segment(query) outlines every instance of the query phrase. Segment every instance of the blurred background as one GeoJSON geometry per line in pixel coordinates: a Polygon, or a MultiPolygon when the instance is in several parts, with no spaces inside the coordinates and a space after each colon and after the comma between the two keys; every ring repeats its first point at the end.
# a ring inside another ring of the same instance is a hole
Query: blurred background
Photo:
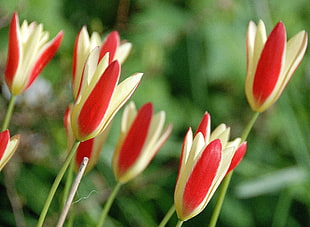
{"type": "MultiPolygon", "coordinates": [[[[89,32],[97,31],[104,37],[109,31],[118,30],[122,38],[133,43],[132,52],[122,68],[122,79],[136,72],[144,72],[143,80],[132,98],[138,107],[153,101],[156,111],[166,110],[167,121],[174,124],[173,134],[146,170],[141,175],[122,187],[110,211],[106,226],[157,226],[172,204],[182,142],[189,125],[195,130],[206,110],[212,115],[212,128],[223,122],[231,127],[231,139],[239,136],[252,114],[244,95],[245,67],[245,36],[249,21],[264,20],[268,33],[279,20],[285,23],[289,38],[301,30],[310,31],[310,5],[308,0],[263,0],[259,1],[253,0],[121,0],[117,1],[97,0],[0,0],[0,72],[3,76],[7,54],[8,25],[14,11],[18,12],[20,20],[36,21],[43,24],[52,38],[62,29],[65,33],[64,40],[57,54],[44,70],[35,84],[24,95],[20,96],[10,125],[11,134],[22,134],[21,145],[8,166],[0,175],[0,226],[35,226],[50,187],[64,159],[66,150],[66,139],[62,121],[65,108],[72,99],[70,84],[73,46],[75,38],[82,26],[86,25],[89,32]],[[13,209],[17,212],[18,220],[14,220],[13,209]],[[10,203],[7,194],[14,198],[10,203]],[[7,192],[5,184],[10,186],[7,192]]],[[[248,138],[248,151],[243,161],[235,171],[217,226],[226,227],[270,226],[274,227],[295,226],[310,226],[310,91],[310,63],[309,51],[277,104],[261,115],[248,138]]],[[[119,133],[121,111],[115,118],[108,140],[104,146],[97,165],[83,179],[77,194],[74,206],[75,218],[73,227],[94,226],[98,219],[103,205],[115,183],[111,167],[111,158],[119,133]]],[[[192,220],[185,222],[183,226],[207,226],[217,198],[216,193],[207,208],[192,220]]],[[[45,226],[54,226],[60,213],[62,183],[48,214],[45,226]]],[[[4,116],[8,100],[1,76],[0,119],[4,116]]],[[[175,226],[177,219],[175,214],[166,226],[175,226]]]]}

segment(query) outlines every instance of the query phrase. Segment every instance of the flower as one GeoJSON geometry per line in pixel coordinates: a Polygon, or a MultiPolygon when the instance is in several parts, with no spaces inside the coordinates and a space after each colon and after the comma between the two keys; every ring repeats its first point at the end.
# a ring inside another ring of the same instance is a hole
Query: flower
{"type": "Polygon", "coordinates": [[[94,32],[89,36],[86,26],[83,26],[78,35],[75,42],[73,55],[72,76],[72,86],[74,97],[76,98],[79,90],[85,63],[89,54],[96,46],[100,46],[100,54],[99,61],[105,56],[105,54],[109,52],[109,62],[110,64],[113,60],[117,60],[121,63],[123,63],[127,57],[132,47],[131,43],[124,41],[120,44],[120,38],[118,32],[114,31],[108,34],[102,42],[98,33],[94,32]]]}
{"type": "Polygon", "coordinates": [[[53,58],[61,43],[63,36],[63,31],[59,32],[54,39],[48,42],[49,33],[43,30],[43,25],[33,22],[30,24],[25,20],[20,28],[19,21],[17,13],[14,13],[10,25],[9,34],[8,55],[5,72],[5,80],[12,94],[17,95],[26,90],[34,81],[49,61],[53,58]]]}
{"type": "Polygon", "coordinates": [[[165,112],[161,110],[158,114],[153,114],[153,106],[151,103],[147,103],[141,107],[141,109],[137,112],[134,102],[130,102],[124,110],[121,125],[121,133],[117,143],[117,146],[114,153],[112,163],[114,175],[119,182],[125,183],[138,175],[145,169],[168,138],[172,130],[172,126],[170,123],[164,131],[163,130],[165,119],[165,112]]]}
{"type": "Polygon", "coordinates": [[[307,34],[305,31],[301,31],[287,42],[286,39],[286,32],[284,24],[280,21],[273,29],[268,38],[266,38],[266,31],[264,23],[260,20],[257,27],[253,21],[249,23],[246,41],[247,63],[247,71],[245,88],[248,101],[252,109],[257,112],[262,112],[269,108],[278,99],[300,63],[304,55],[307,45],[307,34]]]}
{"type": "Polygon", "coordinates": [[[246,143],[241,143],[241,139],[238,138],[228,143],[230,128],[223,124],[219,125],[210,135],[210,115],[206,112],[193,138],[193,134],[191,128],[188,130],[183,143],[178,176],[175,189],[174,198],[176,211],[179,219],[185,221],[199,214],[206,206],[221,182],[228,172],[234,169],[239,164],[245,153],[246,149],[246,143]]]}
{"type": "Polygon", "coordinates": [[[81,142],[92,138],[100,134],[109,124],[115,115],[131,96],[139,84],[142,77],[142,73],[137,73],[127,78],[119,84],[118,84],[121,68],[119,62],[115,60],[109,64],[109,52],[100,60],[100,48],[96,47],[90,53],[84,67],[81,83],[77,97],[71,109],[71,125],[74,137],[81,142]]]}
{"type": "Polygon", "coordinates": [[[10,135],[9,130],[6,130],[0,133],[0,172],[2,169],[13,155],[19,144],[20,140],[20,136],[18,135],[16,135],[10,138],[10,135]]]}

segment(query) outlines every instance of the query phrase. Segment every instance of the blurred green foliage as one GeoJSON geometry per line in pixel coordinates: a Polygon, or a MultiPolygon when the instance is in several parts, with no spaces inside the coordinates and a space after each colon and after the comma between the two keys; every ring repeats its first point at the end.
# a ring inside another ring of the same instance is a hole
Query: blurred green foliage
{"type": "MultiPolygon", "coordinates": [[[[171,206],[182,141],[188,127],[196,127],[205,111],[211,112],[213,128],[223,122],[231,126],[232,137],[239,136],[251,115],[244,93],[245,63],[245,36],[249,20],[263,19],[269,32],[278,20],[284,21],[289,37],[304,29],[310,31],[310,5],[307,0],[290,1],[286,0],[187,0],[121,0],[117,1],[91,0],[0,0],[0,70],[3,75],[7,53],[7,42],[8,24],[14,10],[18,12],[20,20],[37,21],[43,24],[53,37],[60,30],[64,30],[65,37],[58,53],[40,76],[52,84],[52,96],[32,107],[21,97],[15,110],[10,128],[13,134],[21,133],[22,143],[7,169],[0,176],[0,191],[2,199],[0,205],[0,226],[16,226],[11,206],[6,193],[4,173],[10,178],[8,183],[21,199],[25,219],[17,221],[33,227],[41,210],[50,186],[65,156],[66,142],[62,119],[66,106],[72,99],[70,87],[72,50],[75,37],[83,25],[87,26],[89,31],[99,31],[103,36],[114,28],[120,32],[122,38],[134,43],[132,53],[121,69],[123,78],[136,72],[144,72],[144,79],[132,98],[139,106],[149,101],[153,102],[157,111],[165,109],[168,121],[174,124],[174,133],[144,173],[122,188],[111,210],[107,226],[156,226],[171,206]]],[[[246,157],[236,170],[225,201],[218,225],[225,227],[270,226],[274,227],[295,226],[310,226],[310,91],[310,65],[309,52],[305,58],[277,104],[260,117],[248,139],[248,151],[246,157]]],[[[119,113],[115,119],[111,133],[96,167],[84,177],[78,191],[73,209],[75,216],[74,226],[94,226],[101,212],[101,208],[115,183],[111,168],[111,157],[119,133],[120,117],[119,113]]],[[[216,200],[217,193],[204,212],[184,224],[184,226],[207,226],[216,200]]],[[[58,193],[49,213],[46,226],[54,226],[59,214],[62,193],[58,193]]],[[[1,96],[0,104],[2,111],[0,115],[2,120],[8,101],[1,96]]],[[[175,226],[177,218],[175,214],[167,226],[175,226]]]]}

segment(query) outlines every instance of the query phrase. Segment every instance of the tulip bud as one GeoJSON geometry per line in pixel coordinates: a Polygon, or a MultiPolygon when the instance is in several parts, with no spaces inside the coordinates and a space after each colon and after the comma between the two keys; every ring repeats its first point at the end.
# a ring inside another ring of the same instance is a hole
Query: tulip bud
{"type": "Polygon", "coordinates": [[[132,179],[142,172],[145,169],[168,138],[172,130],[172,126],[170,123],[164,131],[163,130],[165,119],[165,112],[162,111],[154,115],[153,112],[153,105],[150,103],[145,104],[137,113],[137,111],[133,101],[126,106],[122,117],[121,132],[113,158],[112,162],[114,174],[117,180],[122,183],[125,183],[132,179]]]}
{"type": "Polygon", "coordinates": [[[229,133],[230,129],[223,124],[219,125],[210,135],[210,115],[206,112],[195,134],[193,135],[191,128],[188,130],[183,143],[179,169],[174,197],[176,211],[180,220],[185,221],[199,214],[206,206],[212,197],[221,182],[228,172],[235,168],[243,158],[246,150],[246,142],[240,145],[241,139],[239,138],[229,142],[229,133]]]}
{"type": "Polygon", "coordinates": [[[246,41],[247,61],[247,71],[245,88],[248,101],[252,109],[257,112],[262,112],[269,108],[273,104],[277,101],[304,56],[307,45],[307,34],[304,30],[297,34],[287,42],[286,39],[286,32],[284,24],[280,21],[273,29],[268,38],[266,38],[266,31],[264,23],[260,20],[257,26],[252,21],[249,23],[246,41]]]}
{"type": "Polygon", "coordinates": [[[43,30],[43,25],[32,22],[29,26],[27,21],[24,21],[21,27],[19,25],[19,21],[17,13],[14,13],[10,25],[9,33],[8,56],[5,72],[5,79],[8,86],[13,95],[18,95],[26,90],[34,81],[49,61],[53,58],[61,43],[63,36],[63,31],[59,32],[54,39],[48,42],[49,33],[43,30]]]}

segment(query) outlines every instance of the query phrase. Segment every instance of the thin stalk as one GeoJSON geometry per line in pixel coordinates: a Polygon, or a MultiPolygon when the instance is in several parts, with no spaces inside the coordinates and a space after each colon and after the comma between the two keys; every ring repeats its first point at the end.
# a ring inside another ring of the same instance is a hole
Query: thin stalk
{"type": "MultiPolygon", "coordinates": [[[[214,210],[213,211],[209,225],[209,227],[215,227],[221,210],[223,202],[224,201],[227,190],[230,183],[233,172],[232,170],[225,178],[223,181],[219,196],[214,210]]],[[[253,116],[252,117],[244,129],[241,138],[241,142],[244,142],[247,138],[251,130],[259,115],[259,112],[254,112],[253,116]]]]}
{"type": "Polygon", "coordinates": [[[160,223],[158,227],[164,227],[170,219],[174,213],[175,212],[175,208],[174,204],[173,204],[166,214],[165,216],[160,223]]]}
{"type": "Polygon", "coordinates": [[[223,181],[220,192],[216,205],[213,211],[213,212],[209,225],[209,227],[215,227],[221,210],[223,202],[225,198],[226,193],[231,179],[233,171],[231,171],[225,178],[223,181]]]}
{"type": "Polygon", "coordinates": [[[89,159],[86,157],[85,156],[81,164],[78,172],[71,189],[67,199],[65,205],[63,209],[56,227],[62,227],[64,223],[68,213],[71,206],[72,202],[77,190],[80,183],[83,175],[87,166],[88,162],[89,159]]]}
{"type": "MultiPolygon", "coordinates": [[[[13,174],[9,174],[11,168],[11,164],[9,162],[6,167],[4,169],[4,182],[6,189],[7,195],[11,204],[16,223],[16,226],[25,226],[25,219],[22,207],[21,199],[16,191],[15,183],[14,178],[11,178],[8,176],[13,174]]],[[[11,95],[6,113],[5,117],[3,122],[1,131],[7,130],[14,110],[16,100],[16,96],[11,94],[11,95]]]]}
{"type": "Polygon", "coordinates": [[[64,186],[62,202],[63,206],[65,205],[66,201],[67,198],[69,193],[70,187],[72,183],[73,178],[74,166],[75,162],[74,164],[74,159],[72,159],[70,163],[69,167],[65,181],[65,186],[64,186]]]}
{"type": "Polygon", "coordinates": [[[74,156],[80,142],[78,141],[77,140],[69,153],[68,153],[65,161],[62,167],[58,173],[51,188],[40,215],[37,225],[37,227],[42,227],[44,221],[48,210],[52,200],[61,181],[71,161],[74,156]]]}
{"type": "Polygon", "coordinates": [[[16,100],[16,96],[15,95],[11,95],[11,96],[8,107],[4,120],[2,127],[2,131],[6,130],[8,128],[13,112],[16,100]]]}
{"type": "Polygon", "coordinates": [[[257,119],[260,113],[258,112],[254,112],[253,116],[252,117],[248,123],[243,131],[242,135],[241,136],[241,141],[242,139],[241,143],[242,142],[246,141],[247,138],[257,119]]]}
{"type": "Polygon", "coordinates": [[[105,219],[109,211],[116,196],[122,184],[123,183],[118,182],[115,186],[106,203],[104,207],[98,223],[97,226],[98,227],[102,227],[104,225],[105,219]]]}
{"type": "Polygon", "coordinates": [[[181,227],[183,225],[184,221],[180,220],[179,219],[176,225],[176,227],[181,227]]]}

